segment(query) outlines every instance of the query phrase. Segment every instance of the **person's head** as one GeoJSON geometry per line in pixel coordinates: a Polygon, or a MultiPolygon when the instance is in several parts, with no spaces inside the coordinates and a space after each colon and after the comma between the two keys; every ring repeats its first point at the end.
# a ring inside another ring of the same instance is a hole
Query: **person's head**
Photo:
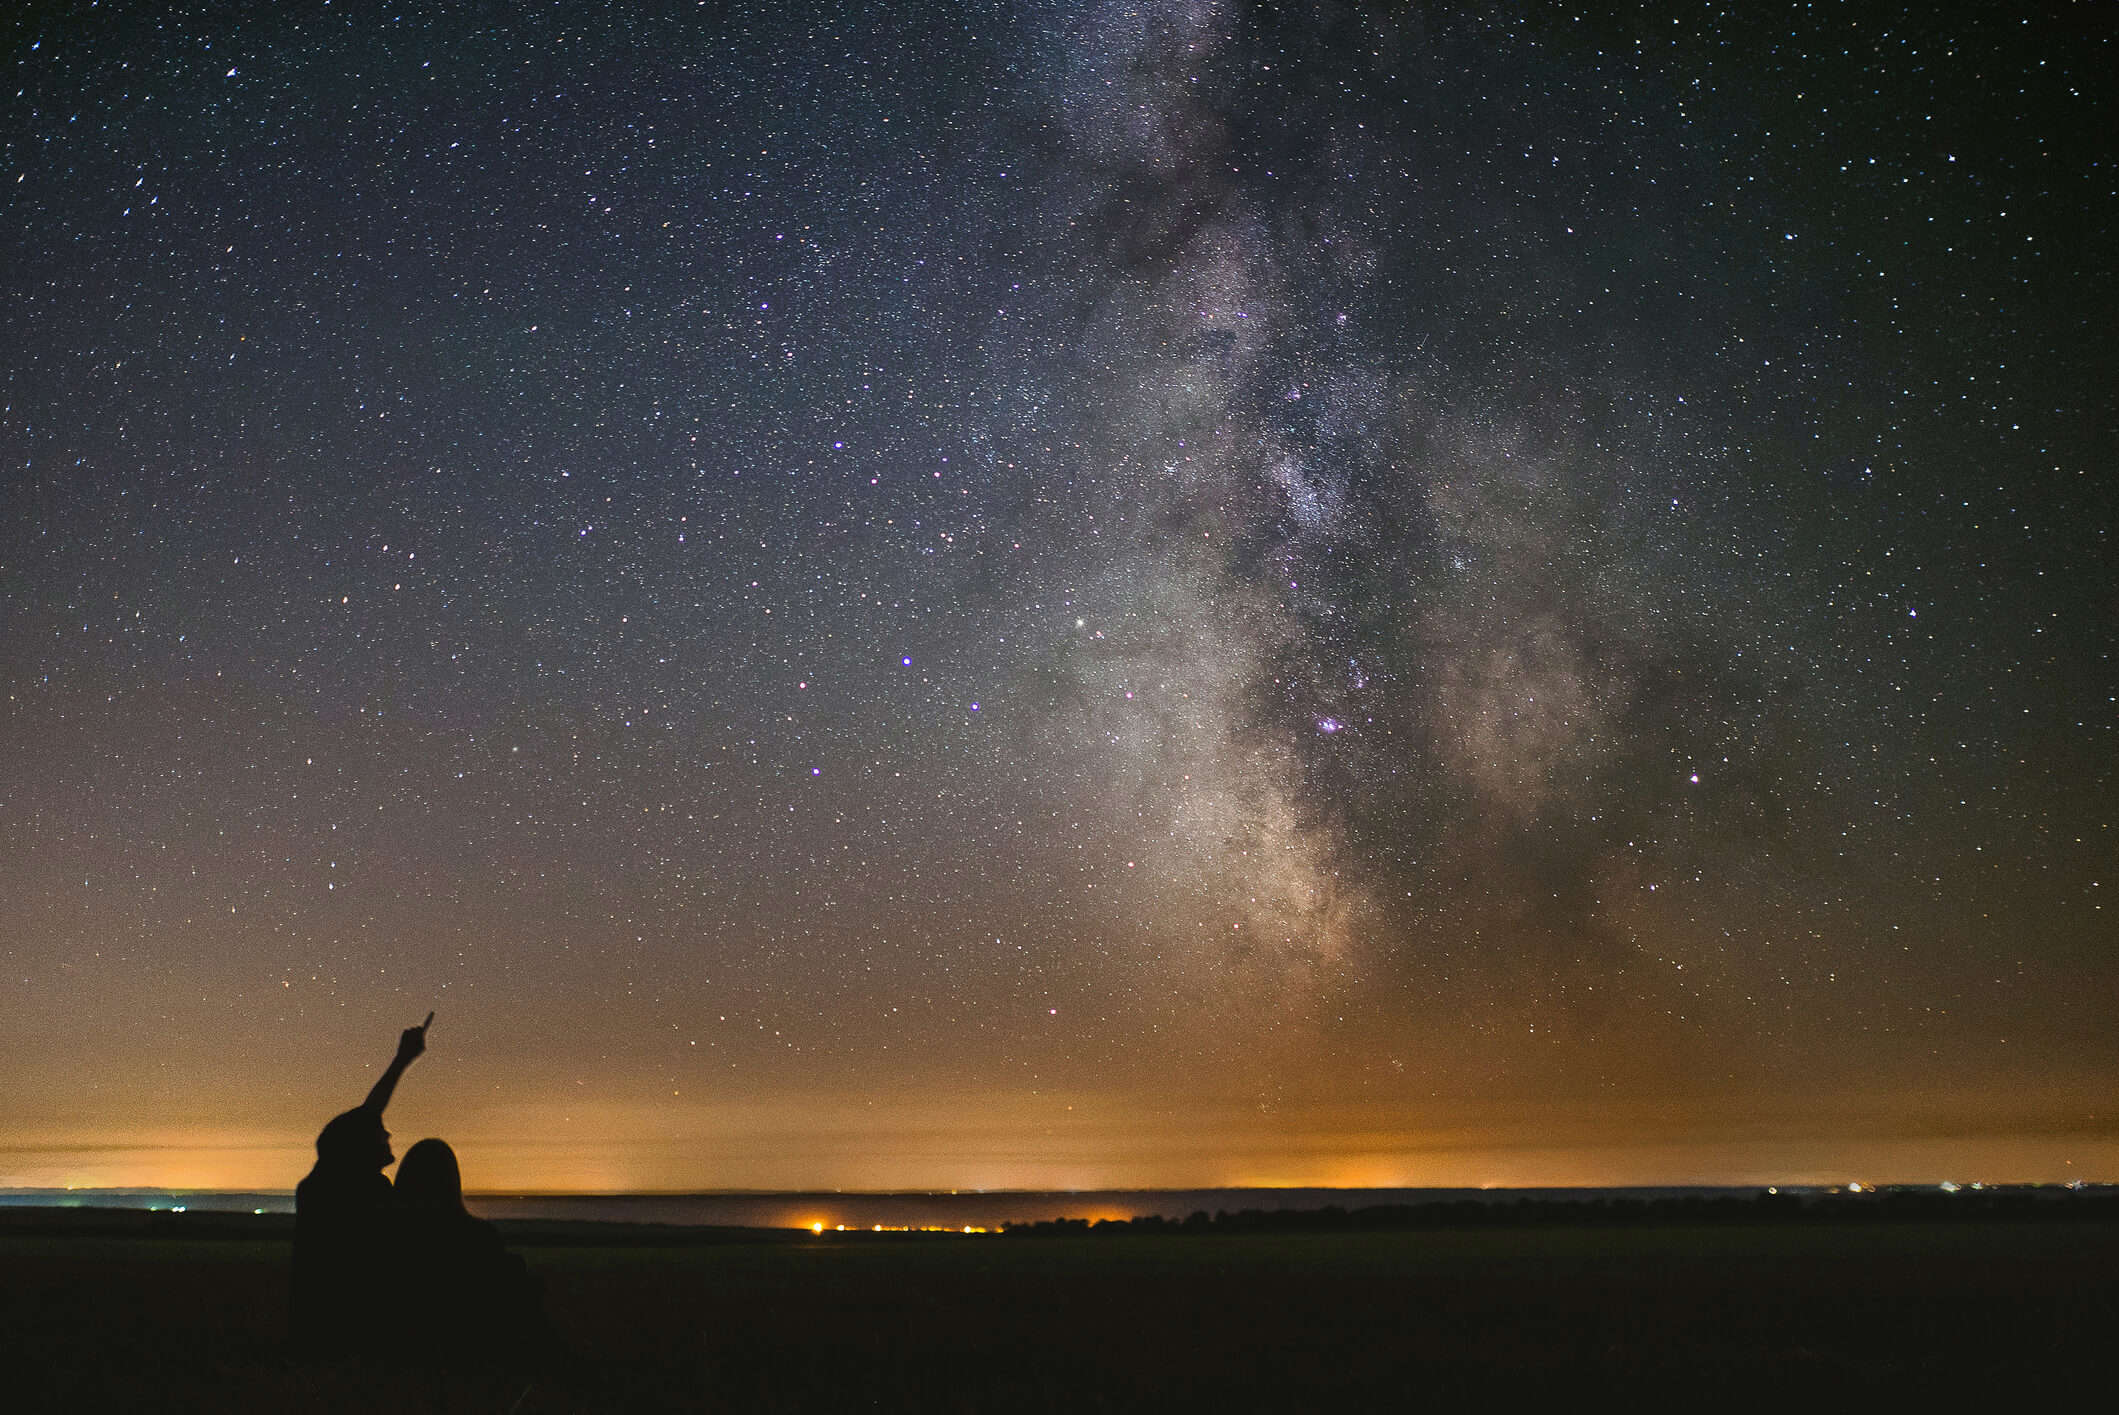
{"type": "Polygon", "coordinates": [[[335,1169],[367,1169],[380,1170],[394,1161],[389,1134],[377,1113],[364,1107],[342,1113],[330,1120],[316,1138],[319,1166],[335,1169]]]}
{"type": "Polygon", "coordinates": [[[441,1139],[427,1138],[411,1146],[400,1164],[395,1188],[400,1202],[421,1207],[463,1211],[462,1186],[458,1161],[451,1147],[441,1139]]]}

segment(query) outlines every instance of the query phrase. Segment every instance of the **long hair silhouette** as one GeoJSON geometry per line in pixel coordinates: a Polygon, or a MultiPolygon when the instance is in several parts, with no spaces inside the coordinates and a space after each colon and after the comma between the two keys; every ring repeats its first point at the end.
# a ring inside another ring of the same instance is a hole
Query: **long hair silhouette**
{"type": "Polygon", "coordinates": [[[444,1140],[428,1137],[412,1145],[399,1163],[395,1190],[398,1203],[405,1208],[427,1212],[465,1213],[460,1166],[453,1150],[444,1140]]]}

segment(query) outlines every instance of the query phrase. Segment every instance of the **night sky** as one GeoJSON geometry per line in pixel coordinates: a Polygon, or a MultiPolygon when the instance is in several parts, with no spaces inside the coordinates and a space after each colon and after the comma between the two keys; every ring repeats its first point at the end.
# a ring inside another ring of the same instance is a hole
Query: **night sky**
{"type": "Polygon", "coordinates": [[[397,1137],[449,1136],[473,1188],[927,1187],[2119,1179],[2118,663],[2119,229],[2119,44],[2103,7],[1699,5],[1644,10],[1316,4],[290,4],[32,6],[7,21],[0,242],[0,1184],[293,1185],[323,1119],[358,1101],[406,1024],[438,1017],[389,1117],[397,1137]]]}

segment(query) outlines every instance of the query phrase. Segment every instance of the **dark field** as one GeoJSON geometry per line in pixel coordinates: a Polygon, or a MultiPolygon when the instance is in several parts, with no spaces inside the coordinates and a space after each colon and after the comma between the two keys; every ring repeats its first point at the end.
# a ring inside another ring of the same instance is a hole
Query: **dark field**
{"type": "Polygon", "coordinates": [[[637,1232],[517,1230],[513,1238],[543,1279],[552,1320],[574,1350],[541,1376],[303,1364],[284,1350],[288,1250],[283,1222],[226,1218],[115,1233],[72,1219],[66,1232],[19,1219],[0,1231],[0,1315],[20,1410],[827,1411],[1370,1410],[1536,1398],[1592,1403],[1685,1396],[1740,1406],[1798,1396],[1827,1401],[2106,1392],[2119,1366],[2119,1224],[2041,1221],[1452,1229],[1345,1233],[995,1237],[841,1234],[820,1239],[730,1230],[667,1243],[637,1232]]]}

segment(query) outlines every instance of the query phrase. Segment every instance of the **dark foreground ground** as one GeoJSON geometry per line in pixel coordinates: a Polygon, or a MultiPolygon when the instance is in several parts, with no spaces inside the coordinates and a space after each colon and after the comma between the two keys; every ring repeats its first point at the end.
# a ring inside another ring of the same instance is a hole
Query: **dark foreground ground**
{"type": "Polygon", "coordinates": [[[1971,1397],[2110,1396],[2119,1373],[2119,1224],[2003,1221],[1837,1225],[1567,1226],[1367,1232],[1070,1235],[1047,1238],[723,1233],[674,1242],[644,1234],[522,1229],[513,1236],[547,1286],[547,1306],[573,1357],[541,1377],[304,1364],[285,1350],[288,1246],[284,1221],[221,1218],[190,1225],[15,1220],[0,1230],[0,1315],[11,1410],[521,1412],[637,1410],[1015,1412],[1452,1409],[1497,1403],[1710,1400],[1715,1407],[1933,1399],[1954,1408],[1971,1397]]]}

